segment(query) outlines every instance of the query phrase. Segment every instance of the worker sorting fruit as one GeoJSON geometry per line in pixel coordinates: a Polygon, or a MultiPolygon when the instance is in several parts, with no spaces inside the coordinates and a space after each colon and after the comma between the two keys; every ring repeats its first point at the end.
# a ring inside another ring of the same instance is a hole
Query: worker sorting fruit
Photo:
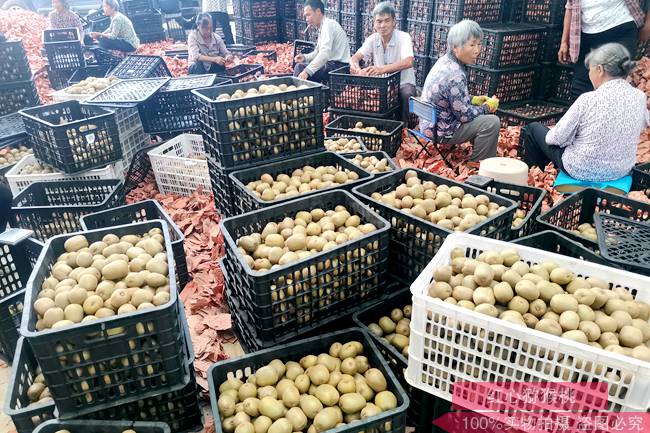
{"type": "Polygon", "coordinates": [[[419,123],[421,131],[431,138],[436,133],[440,143],[456,145],[469,141],[473,144],[473,151],[468,166],[478,168],[479,162],[488,158],[495,157],[496,153],[500,124],[499,118],[494,114],[498,107],[498,99],[494,97],[469,95],[466,65],[475,64],[482,49],[483,30],[475,21],[463,20],[449,29],[447,40],[447,53],[438,60],[429,73],[423,87],[421,99],[434,105],[438,113],[438,118],[435,125],[423,120],[419,123]]]}
{"type": "Polygon", "coordinates": [[[197,16],[196,22],[197,28],[191,32],[188,37],[188,52],[189,74],[202,74],[223,72],[226,68],[225,65],[232,57],[223,40],[214,30],[213,22],[210,13],[202,13],[197,16]]]}
{"type": "Polygon", "coordinates": [[[416,95],[416,87],[415,72],[413,67],[414,53],[411,36],[407,33],[396,29],[397,24],[395,7],[389,2],[381,2],[372,11],[375,32],[367,38],[361,47],[352,57],[350,63],[350,69],[353,74],[376,76],[400,71],[400,88],[401,120],[407,123],[409,114],[409,97],[416,95]],[[363,59],[368,66],[367,68],[361,68],[360,63],[363,59]]]}
{"type": "Polygon", "coordinates": [[[317,29],[319,34],[315,50],[309,53],[296,55],[294,59],[296,63],[294,70],[294,76],[306,80],[322,83],[327,83],[329,79],[329,73],[350,63],[350,48],[346,33],[338,22],[325,16],[324,12],[325,8],[322,0],[305,0],[304,5],[304,16],[308,25],[317,29]]]}
{"type": "Polygon", "coordinates": [[[650,123],[646,96],[642,91],[631,86],[626,79],[636,65],[627,49],[622,44],[610,43],[591,51],[585,59],[585,65],[589,71],[589,77],[596,90],[584,93],[580,96],[552,130],[537,122],[527,125],[523,130],[524,161],[528,164],[543,167],[552,161],[556,167],[576,180],[603,182],[618,179],[629,174],[635,163],[637,147],[641,133],[650,123]]]}

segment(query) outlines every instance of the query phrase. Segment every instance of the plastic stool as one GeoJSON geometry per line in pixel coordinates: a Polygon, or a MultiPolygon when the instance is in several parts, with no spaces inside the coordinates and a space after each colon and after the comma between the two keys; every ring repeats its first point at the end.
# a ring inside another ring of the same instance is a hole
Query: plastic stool
{"type": "Polygon", "coordinates": [[[630,191],[632,184],[632,176],[628,175],[615,180],[600,182],[578,180],[571,177],[564,171],[560,171],[553,186],[558,191],[565,194],[569,194],[577,192],[585,188],[592,187],[592,188],[601,189],[614,194],[626,194],[630,191]]]}
{"type": "Polygon", "coordinates": [[[527,164],[520,160],[506,157],[492,157],[484,160],[480,162],[479,175],[491,178],[504,183],[526,186],[528,185],[528,168],[527,164]]]}

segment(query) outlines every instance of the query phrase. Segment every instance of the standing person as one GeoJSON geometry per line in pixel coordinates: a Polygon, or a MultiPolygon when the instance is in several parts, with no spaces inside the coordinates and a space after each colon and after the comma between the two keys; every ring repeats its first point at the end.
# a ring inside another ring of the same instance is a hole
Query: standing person
{"type": "Polygon", "coordinates": [[[213,25],[210,13],[201,13],[196,19],[197,29],[189,33],[188,40],[188,54],[189,74],[201,74],[222,72],[225,71],[225,65],[231,56],[220,36],[213,32],[213,25]]]}
{"type": "Polygon", "coordinates": [[[412,40],[409,34],[396,29],[396,10],[390,2],[380,2],[373,11],[375,33],[369,36],[358,51],[352,57],[350,63],[350,69],[353,74],[376,76],[400,71],[400,88],[399,92],[401,108],[401,120],[408,125],[409,109],[409,97],[416,95],[416,87],[415,72],[413,67],[414,57],[412,40]],[[362,69],[359,64],[362,59],[367,60],[372,66],[362,69]]]}
{"type": "Polygon", "coordinates": [[[105,15],[111,18],[110,24],[107,30],[101,33],[97,32],[90,32],[92,38],[97,40],[101,48],[120,51],[127,53],[134,52],[139,45],[139,40],[131,22],[128,17],[119,12],[119,4],[117,0],[103,0],[102,6],[105,15]]]}
{"type": "Polygon", "coordinates": [[[421,99],[434,105],[439,113],[435,126],[425,120],[420,120],[420,131],[431,138],[436,133],[440,143],[455,145],[470,141],[473,145],[473,152],[467,165],[477,169],[481,160],[496,156],[500,124],[499,118],[493,114],[498,107],[498,99],[485,96],[470,96],[467,81],[466,65],[475,64],[482,47],[483,31],[475,21],[463,20],[449,29],[447,40],[447,53],[438,60],[429,73],[424,84],[421,99]]]}
{"type": "Polygon", "coordinates": [[[209,13],[212,18],[213,28],[215,28],[216,24],[220,22],[224,35],[225,42],[234,43],[234,41],[230,25],[230,17],[227,10],[228,4],[228,0],[202,0],[202,12],[209,13]]]}
{"type": "Polygon", "coordinates": [[[329,80],[329,72],[347,65],[350,61],[350,48],[346,34],[338,22],[324,16],[324,6],[322,0],[306,0],[304,4],[304,15],[308,25],[318,29],[318,40],[314,51],[306,54],[300,54],[295,57],[294,75],[302,79],[316,82],[325,83],[329,80]]]}
{"type": "Polygon", "coordinates": [[[584,60],[587,54],[593,49],[610,42],[617,42],[625,46],[630,53],[635,53],[639,37],[643,42],[650,37],[650,14],[645,17],[638,0],[567,0],[563,25],[562,39],[558,55],[559,62],[563,64],[575,63],[571,92],[572,99],[576,98],[583,93],[593,90],[588,71],[585,67],[584,60]]]}
{"type": "Polygon", "coordinates": [[[524,161],[528,164],[543,167],[550,162],[576,180],[603,182],[618,179],[629,174],[635,163],[637,147],[641,132],[650,124],[650,116],[647,109],[647,97],[642,91],[632,86],[625,80],[635,66],[627,49],[619,43],[610,43],[601,46],[588,54],[585,60],[585,67],[595,90],[581,94],[553,129],[536,122],[528,125],[522,130],[524,151],[524,161]]]}
{"type": "Polygon", "coordinates": [[[78,15],[71,10],[67,0],[52,0],[52,6],[53,10],[48,14],[48,29],[62,29],[75,28],[78,30],[78,34],[80,41],[83,41],[84,33],[83,25],[78,15]]]}

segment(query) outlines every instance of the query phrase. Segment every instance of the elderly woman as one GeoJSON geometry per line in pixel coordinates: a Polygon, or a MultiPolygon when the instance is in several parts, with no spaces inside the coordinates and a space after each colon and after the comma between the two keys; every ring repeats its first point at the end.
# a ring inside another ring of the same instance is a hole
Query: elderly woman
{"type": "Polygon", "coordinates": [[[213,32],[213,23],[210,13],[202,13],[197,16],[197,29],[191,32],[188,37],[188,52],[189,74],[201,74],[222,72],[225,71],[225,65],[231,56],[220,36],[213,32]]]}
{"type": "Polygon", "coordinates": [[[91,37],[99,42],[100,48],[109,49],[130,53],[135,51],[139,44],[139,40],[131,22],[126,16],[119,12],[119,3],[115,0],[103,0],[102,6],[105,15],[111,18],[110,27],[104,33],[94,32],[90,33],[91,37]]]}
{"type": "Polygon", "coordinates": [[[67,0],[52,0],[52,6],[53,10],[48,14],[48,29],[62,29],[75,28],[77,29],[80,40],[83,40],[84,32],[83,25],[78,15],[71,10],[67,0]]]}
{"type": "Polygon", "coordinates": [[[395,7],[389,2],[380,2],[373,11],[375,33],[369,36],[358,51],[351,57],[350,68],[352,73],[361,75],[376,76],[400,71],[400,88],[399,93],[401,104],[401,117],[403,122],[408,123],[409,111],[409,98],[415,95],[416,87],[415,72],[413,66],[414,56],[411,36],[407,33],[396,29],[397,24],[395,7]],[[371,66],[361,69],[360,60],[366,60],[371,66]]]}
{"type": "Polygon", "coordinates": [[[603,182],[618,179],[629,174],[635,163],[637,146],[641,132],[650,124],[646,94],[627,83],[626,78],[635,66],[627,49],[619,43],[608,43],[587,54],[585,65],[589,72],[590,80],[596,90],[582,94],[574,103],[554,128],[550,129],[538,123],[533,123],[523,128],[524,161],[528,164],[543,167],[550,162],[576,180],[603,182]]]}
{"type": "Polygon", "coordinates": [[[455,145],[469,141],[473,143],[473,151],[468,166],[476,168],[481,160],[496,156],[500,122],[496,115],[490,114],[496,111],[498,101],[482,96],[472,98],[469,94],[467,82],[466,65],[476,63],[482,47],[483,31],[475,21],[463,20],[449,29],[447,41],[447,53],[437,61],[427,76],[422,93],[422,100],[432,103],[438,110],[438,118],[434,130],[430,122],[420,121],[420,130],[429,137],[436,133],[440,143],[455,145]]]}

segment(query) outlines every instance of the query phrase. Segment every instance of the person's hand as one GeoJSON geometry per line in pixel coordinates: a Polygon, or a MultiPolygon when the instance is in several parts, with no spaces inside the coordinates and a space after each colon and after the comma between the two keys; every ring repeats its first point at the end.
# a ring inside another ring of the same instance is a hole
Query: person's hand
{"type": "Polygon", "coordinates": [[[229,54],[230,55],[227,55],[225,59],[226,63],[232,62],[234,58],[233,55],[229,54]]]}
{"type": "Polygon", "coordinates": [[[353,63],[350,63],[350,70],[351,74],[358,75],[362,75],[362,69],[357,65],[353,63]]]}
{"type": "Polygon", "coordinates": [[[371,66],[366,69],[367,74],[371,76],[375,76],[384,74],[385,72],[384,68],[380,66],[371,66]]]}
{"type": "Polygon", "coordinates": [[[308,80],[309,76],[308,72],[305,70],[298,75],[298,78],[305,80],[308,80]]]}
{"type": "Polygon", "coordinates": [[[471,104],[477,106],[484,104],[489,98],[487,95],[483,95],[479,96],[473,96],[471,100],[471,104]]]}
{"type": "Polygon", "coordinates": [[[226,61],[225,57],[217,56],[212,58],[213,63],[215,63],[221,65],[225,65],[226,61]]]}
{"type": "Polygon", "coordinates": [[[650,25],[646,24],[639,30],[639,41],[641,42],[645,42],[649,40],[650,38],[650,25]]]}
{"type": "Polygon", "coordinates": [[[304,55],[300,54],[296,55],[294,60],[295,60],[296,63],[302,63],[306,60],[305,59],[304,55]]]}
{"type": "Polygon", "coordinates": [[[488,111],[491,113],[495,113],[497,110],[499,106],[499,100],[494,94],[492,97],[487,99],[483,105],[485,105],[488,107],[488,111]]]}
{"type": "Polygon", "coordinates": [[[101,33],[99,32],[90,32],[90,36],[94,39],[96,40],[97,38],[101,36],[101,33]]]}
{"type": "Polygon", "coordinates": [[[569,46],[569,44],[565,42],[561,42],[560,48],[558,52],[558,59],[559,63],[563,64],[567,64],[570,63],[569,46]]]}

